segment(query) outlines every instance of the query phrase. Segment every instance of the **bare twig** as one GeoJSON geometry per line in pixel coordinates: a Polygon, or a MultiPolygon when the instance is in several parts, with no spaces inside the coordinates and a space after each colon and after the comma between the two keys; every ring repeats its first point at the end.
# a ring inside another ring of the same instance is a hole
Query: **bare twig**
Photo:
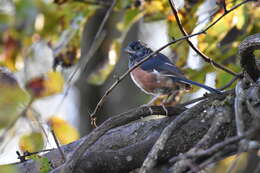
{"type": "Polygon", "coordinates": [[[101,1],[86,0],[75,0],[73,1],[84,3],[95,5],[108,6],[112,5],[111,4],[111,2],[101,1]]]}
{"type": "MultiPolygon", "coordinates": [[[[198,102],[207,98],[209,98],[217,95],[215,94],[217,93],[206,93],[204,96],[193,99],[183,103],[175,105],[178,107],[184,107],[191,104],[198,102]]],[[[234,91],[232,88],[231,90],[223,91],[223,94],[230,94],[234,92],[234,91]]]]}
{"type": "MultiPolygon", "coordinates": [[[[240,136],[236,136],[228,138],[224,141],[220,143],[218,143],[214,145],[208,149],[194,153],[185,154],[186,159],[187,158],[191,158],[196,157],[198,158],[204,156],[210,156],[216,153],[221,150],[227,146],[231,145],[232,144],[238,143],[240,140],[245,138],[253,134],[256,130],[257,129],[252,129],[247,131],[242,135],[240,136]]],[[[168,162],[173,163],[183,158],[179,157],[181,156],[177,156],[170,159],[170,161],[168,162]]]]}
{"type": "Polygon", "coordinates": [[[59,146],[59,142],[57,138],[53,129],[51,129],[51,132],[55,142],[60,154],[62,159],[63,159],[63,162],[66,162],[66,158],[62,150],[61,149],[60,144],[59,146]]]}
{"type": "Polygon", "coordinates": [[[26,157],[41,153],[45,152],[49,152],[55,150],[53,149],[45,149],[43,150],[42,150],[34,152],[29,152],[27,151],[22,154],[24,155],[21,155],[19,151],[16,151],[16,153],[18,156],[18,158],[16,158],[20,160],[20,162],[22,162],[26,161],[26,157]]]}
{"type": "Polygon", "coordinates": [[[53,55],[56,56],[60,53],[62,49],[66,47],[66,46],[71,40],[80,26],[80,24],[83,20],[85,18],[81,15],[76,16],[74,19],[73,19],[69,28],[62,32],[62,33],[59,40],[56,44],[53,49],[53,55]]]}
{"type": "Polygon", "coordinates": [[[113,2],[110,7],[107,11],[102,21],[94,38],[90,48],[89,49],[88,53],[80,58],[81,62],[79,62],[74,72],[69,79],[70,82],[74,77],[77,72],[78,72],[82,67],[84,72],[86,68],[89,61],[90,61],[97,49],[100,45],[102,41],[100,40],[103,40],[105,35],[104,34],[103,29],[104,31],[104,27],[108,19],[111,14],[116,3],[116,0],[113,0],[113,2]]]}
{"type": "MultiPolygon", "coordinates": [[[[204,61],[213,65],[218,68],[219,68],[228,73],[232,75],[236,76],[239,75],[235,73],[229,69],[222,65],[217,63],[211,59],[203,53],[195,46],[193,44],[189,39],[188,37],[187,40],[188,43],[195,52],[202,57],[204,61]]],[[[200,32],[206,33],[206,31],[212,27],[214,25],[221,19],[226,15],[243,4],[247,2],[249,2],[249,0],[246,0],[236,5],[229,10],[225,11],[226,12],[222,15],[211,24],[207,27],[200,32]]],[[[174,5],[171,0],[169,0],[169,3],[172,9],[174,15],[176,19],[178,25],[180,29],[184,36],[186,36],[188,35],[183,26],[178,16],[178,13],[174,5]]]]}
{"type": "Polygon", "coordinates": [[[107,11],[100,25],[91,45],[86,55],[82,55],[75,69],[75,70],[69,78],[67,82],[68,84],[68,85],[64,93],[64,95],[58,107],[62,104],[64,100],[72,86],[71,82],[80,69],[82,69],[82,71],[85,71],[86,68],[88,63],[92,58],[96,51],[98,49],[105,37],[104,27],[108,19],[111,14],[116,3],[116,0],[113,0],[113,2],[110,7],[107,11]]]}
{"type": "Polygon", "coordinates": [[[225,89],[230,87],[234,82],[240,78],[242,78],[243,74],[241,72],[240,75],[235,76],[225,85],[218,89],[221,90],[225,90],[225,89]]]}

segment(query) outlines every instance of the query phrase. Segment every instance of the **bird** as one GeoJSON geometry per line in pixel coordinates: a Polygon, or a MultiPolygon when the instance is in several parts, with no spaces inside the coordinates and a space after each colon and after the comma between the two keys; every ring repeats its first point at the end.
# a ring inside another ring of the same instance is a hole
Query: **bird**
{"type": "MultiPolygon", "coordinates": [[[[146,61],[141,64],[137,67],[131,71],[130,75],[135,84],[143,91],[148,94],[158,97],[160,95],[168,95],[175,94],[181,91],[188,91],[191,89],[191,85],[195,85],[205,89],[211,93],[221,94],[221,91],[188,79],[184,75],[184,74],[168,57],[161,53],[156,53],[146,61]]],[[[132,41],[124,50],[128,55],[129,62],[128,65],[130,69],[138,63],[148,56],[153,53],[153,50],[148,47],[144,42],[137,40],[139,41],[132,41]]]]}

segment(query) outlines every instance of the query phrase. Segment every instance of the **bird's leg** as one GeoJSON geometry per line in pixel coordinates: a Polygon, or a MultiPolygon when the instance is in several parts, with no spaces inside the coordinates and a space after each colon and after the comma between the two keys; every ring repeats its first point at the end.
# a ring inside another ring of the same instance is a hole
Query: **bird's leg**
{"type": "Polygon", "coordinates": [[[163,102],[161,105],[164,111],[165,111],[165,115],[168,116],[168,111],[163,102]]]}
{"type": "Polygon", "coordinates": [[[165,115],[168,116],[168,111],[166,107],[165,108],[165,104],[169,104],[170,100],[171,102],[172,97],[170,97],[174,94],[171,93],[170,94],[169,93],[163,101],[162,101],[161,105],[164,111],[165,111],[165,115]]]}
{"type": "MultiPolygon", "coordinates": [[[[150,106],[158,99],[161,94],[159,94],[155,95],[147,104],[144,105],[146,106],[150,106]]],[[[166,103],[164,101],[160,104],[165,112],[165,115],[168,116],[168,111],[164,104],[166,103]]],[[[166,99],[170,96],[168,95],[166,99]]]]}
{"type": "Polygon", "coordinates": [[[149,107],[149,111],[152,112],[153,112],[151,108],[150,107],[158,98],[161,94],[157,94],[154,96],[153,97],[148,103],[143,105],[144,106],[145,106],[149,107]]]}

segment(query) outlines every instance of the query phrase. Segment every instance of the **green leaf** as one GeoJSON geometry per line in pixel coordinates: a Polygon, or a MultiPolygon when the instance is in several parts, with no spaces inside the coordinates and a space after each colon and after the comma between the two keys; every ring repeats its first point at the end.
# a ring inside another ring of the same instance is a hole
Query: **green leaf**
{"type": "Polygon", "coordinates": [[[43,157],[36,155],[31,156],[29,157],[36,162],[38,166],[39,172],[40,173],[47,173],[52,169],[51,167],[51,163],[47,157],[43,157]]]}
{"type": "Polygon", "coordinates": [[[24,135],[20,138],[19,143],[19,147],[22,151],[26,152],[24,151],[32,152],[36,152],[42,149],[43,149],[44,144],[44,140],[42,134],[39,132],[32,132],[32,133],[24,135]]]}
{"type": "Polygon", "coordinates": [[[19,173],[19,172],[15,166],[11,165],[3,165],[5,166],[0,166],[0,172],[3,173],[19,173]]]}
{"type": "Polygon", "coordinates": [[[28,104],[30,100],[30,97],[28,93],[20,87],[15,78],[9,71],[3,68],[0,68],[0,128],[6,127],[9,125],[19,117],[28,104]]]}
{"type": "Polygon", "coordinates": [[[126,11],[124,17],[123,21],[117,24],[117,28],[121,31],[123,31],[128,30],[130,26],[138,20],[144,15],[144,13],[137,9],[130,9],[126,11]]]}

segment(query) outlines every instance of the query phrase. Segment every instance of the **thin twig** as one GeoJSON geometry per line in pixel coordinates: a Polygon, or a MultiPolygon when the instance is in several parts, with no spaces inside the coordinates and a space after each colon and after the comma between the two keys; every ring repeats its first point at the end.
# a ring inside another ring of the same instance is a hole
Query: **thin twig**
{"type": "MultiPolygon", "coordinates": [[[[204,96],[196,98],[180,104],[177,104],[176,107],[184,107],[191,104],[195,103],[210,97],[218,95],[215,93],[207,93],[205,94],[204,95],[204,96]]],[[[231,90],[223,91],[223,94],[229,94],[233,93],[234,90],[232,88],[231,90]]]]}
{"type": "Polygon", "coordinates": [[[73,37],[76,33],[76,31],[80,28],[80,24],[84,19],[85,18],[81,15],[76,16],[74,19],[73,19],[69,28],[62,32],[62,33],[59,40],[56,44],[53,49],[53,55],[56,56],[60,53],[62,49],[66,47],[70,42],[73,37]]]}
{"type": "Polygon", "coordinates": [[[234,6],[228,10],[222,15],[213,22],[208,26],[204,29],[205,32],[218,22],[220,20],[228,14],[237,8],[244,4],[248,2],[252,1],[254,0],[245,0],[241,2],[234,6]]]}
{"type": "Polygon", "coordinates": [[[93,40],[93,42],[90,47],[89,50],[86,55],[82,55],[82,56],[76,67],[74,72],[73,73],[69,78],[67,82],[68,82],[68,86],[65,91],[62,99],[60,104],[58,105],[61,105],[68,93],[72,86],[70,83],[81,68],[84,72],[87,67],[88,62],[90,61],[97,50],[101,44],[105,37],[104,27],[108,19],[111,14],[116,3],[116,0],[113,0],[112,4],[111,5],[107,11],[103,19],[93,40]]]}
{"type": "Polygon", "coordinates": [[[95,5],[107,6],[111,6],[111,3],[109,3],[105,1],[99,1],[85,0],[75,0],[73,1],[84,3],[95,5]]]}
{"type": "Polygon", "coordinates": [[[225,89],[230,87],[234,82],[240,78],[242,78],[243,74],[241,72],[239,75],[235,76],[225,85],[218,89],[221,90],[225,90],[225,89]]]}
{"type": "MultiPolygon", "coordinates": [[[[55,150],[53,149],[45,149],[43,150],[42,150],[34,152],[29,152],[27,151],[22,154],[24,155],[21,155],[19,151],[16,151],[16,153],[18,156],[18,158],[16,158],[20,160],[20,162],[22,162],[26,161],[26,157],[41,153],[45,152],[49,152],[55,150]]],[[[15,162],[14,164],[16,164],[15,162]]]]}
{"type": "MultiPolygon", "coordinates": [[[[229,69],[228,69],[224,66],[220,64],[219,64],[211,59],[203,53],[195,46],[193,44],[188,37],[187,41],[188,43],[195,52],[202,57],[204,61],[211,64],[220,69],[221,69],[226,72],[232,75],[236,76],[239,74],[237,74],[229,69]]],[[[207,27],[200,32],[206,33],[206,31],[212,27],[214,25],[222,18],[229,13],[243,4],[249,1],[250,0],[246,0],[236,5],[229,10],[225,11],[226,12],[222,15],[211,24],[207,27]]],[[[175,17],[180,30],[183,34],[185,36],[187,36],[188,35],[183,26],[178,16],[178,13],[174,5],[171,0],[169,0],[170,5],[172,9],[173,13],[175,17]]]]}
{"type": "MultiPolygon", "coordinates": [[[[188,158],[194,158],[194,157],[198,158],[204,156],[210,156],[216,153],[224,148],[229,145],[237,143],[242,139],[243,139],[253,134],[256,130],[257,129],[253,129],[249,130],[242,135],[240,136],[236,136],[228,138],[224,141],[220,143],[218,143],[214,145],[208,149],[199,152],[186,154],[185,153],[185,157],[188,158]]],[[[171,161],[168,162],[173,163],[181,159],[181,157],[180,156],[176,156],[169,160],[171,161]]]]}
{"type": "Polygon", "coordinates": [[[62,150],[59,144],[59,142],[57,138],[53,129],[51,129],[51,132],[57,147],[62,158],[63,159],[63,163],[67,162],[66,161],[66,159],[65,155],[62,150]]]}

